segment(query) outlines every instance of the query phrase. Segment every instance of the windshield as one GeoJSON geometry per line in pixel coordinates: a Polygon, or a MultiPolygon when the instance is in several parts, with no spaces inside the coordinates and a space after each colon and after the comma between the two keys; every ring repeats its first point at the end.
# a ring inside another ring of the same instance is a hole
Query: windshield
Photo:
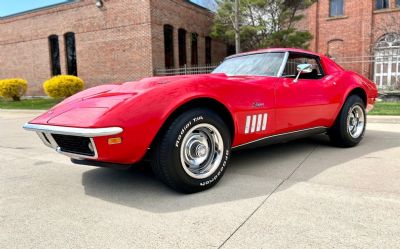
{"type": "Polygon", "coordinates": [[[211,73],[224,73],[229,76],[238,76],[242,75],[255,76],[278,76],[279,70],[283,62],[284,57],[286,53],[280,52],[272,53],[265,53],[245,55],[231,58],[226,60],[211,73]]]}

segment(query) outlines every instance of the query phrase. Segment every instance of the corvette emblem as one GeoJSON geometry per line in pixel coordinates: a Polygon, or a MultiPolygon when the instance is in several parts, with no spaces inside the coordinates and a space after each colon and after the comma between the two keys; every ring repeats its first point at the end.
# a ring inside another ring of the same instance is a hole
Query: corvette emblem
{"type": "Polygon", "coordinates": [[[264,107],[264,103],[258,102],[254,102],[253,105],[253,107],[260,108],[260,107],[264,107]]]}

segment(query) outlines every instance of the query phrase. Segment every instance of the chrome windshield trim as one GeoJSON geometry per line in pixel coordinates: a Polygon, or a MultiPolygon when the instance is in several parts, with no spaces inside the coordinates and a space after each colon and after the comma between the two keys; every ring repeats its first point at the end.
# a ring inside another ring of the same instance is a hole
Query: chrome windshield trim
{"type": "Polygon", "coordinates": [[[96,128],[82,128],[66,127],[60,126],[42,125],[26,123],[23,127],[26,130],[39,132],[56,134],[65,135],[79,136],[84,137],[91,137],[89,138],[96,137],[114,135],[118,134],[123,132],[123,129],[119,127],[96,128]]]}
{"type": "Polygon", "coordinates": [[[280,69],[279,69],[277,77],[282,77],[283,73],[289,57],[289,53],[288,50],[285,54],[284,58],[281,65],[280,69]]]}

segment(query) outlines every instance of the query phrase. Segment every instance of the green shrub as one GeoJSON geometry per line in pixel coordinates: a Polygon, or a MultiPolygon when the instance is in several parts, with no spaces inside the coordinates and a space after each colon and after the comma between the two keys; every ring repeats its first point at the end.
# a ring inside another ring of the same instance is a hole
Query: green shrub
{"type": "Polygon", "coordinates": [[[11,79],[6,79],[0,80],[0,95],[4,98],[10,98],[15,101],[20,101],[20,99],[26,92],[28,87],[27,82],[26,80],[18,78],[9,78],[11,79]]]}
{"type": "Polygon", "coordinates": [[[83,90],[84,86],[84,81],[78,77],[69,75],[60,75],[52,78],[44,82],[43,85],[44,90],[47,95],[53,98],[65,98],[71,96],[80,91],[83,90]]]}

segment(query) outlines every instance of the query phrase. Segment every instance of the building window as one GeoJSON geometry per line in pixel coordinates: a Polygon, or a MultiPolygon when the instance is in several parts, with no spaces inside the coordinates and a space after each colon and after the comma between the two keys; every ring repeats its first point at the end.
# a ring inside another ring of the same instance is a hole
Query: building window
{"type": "Polygon", "coordinates": [[[344,0],[330,0],[330,16],[332,17],[339,16],[343,16],[344,14],[344,0]]]}
{"type": "Polygon", "coordinates": [[[380,38],[377,42],[374,49],[374,81],[377,85],[379,89],[386,89],[390,90],[399,88],[400,84],[400,60],[397,58],[400,58],[400,33],[389,33],[380,38]]]}
{"type": "Polygon", "coordinates": [[[58,36],[56,35],[52,35],[48,37],[49,43],[50,58],[51,70],[51,75],[53,76],[60,75],[61,73],[60,60],[59,43],[58,36]]]}
{"type": "Polygon", "coordinates": [[[211,65],[212,63],[212,56],[211,58],[212,50],[212,41],[211,37],[206,37],[205,40],[205,55],[206,65],[211,65]]]}
{"type": "Polygon", "coordinates": [[[196,33],[192,33],[191,36],[191,65],[198,65],[198,34],[196,33]]]}
{"type": "Polygon", "coordinates": [[[186,46],[186,30],[182,29],[179,29],[178,31],[178,35],[179,53],[179,66],[183,66],[187,64],[186,46]]]}
{"type": "Polygon", "coordinates": [[[389,0],[376,0],[376,9],[384,9],[389,8],[389,0]]]}
{"type": "Polygon", "coordinates": [[[226,46],[227,46],[226,52],[227,56],[233,55],[237,53],[236,52],[235,45],[231,44],[227,44],[226,46]]]}
{"type": "Polygon", "coordinates": [[[73,75],[77,76],[77,69],[76,50],[75,39],[75,35],[73,32],[69,32],[65,34],[64,33],[65,49],[66,60],[67,74],[69,75],[73,75]]]}
{"type": "Polygon", "coordinates": [[[164,44],[165,64],[165,68],[174,68],[174,55],[173,36],[173,27],[170,25],[164,25],[164,44]]]}

